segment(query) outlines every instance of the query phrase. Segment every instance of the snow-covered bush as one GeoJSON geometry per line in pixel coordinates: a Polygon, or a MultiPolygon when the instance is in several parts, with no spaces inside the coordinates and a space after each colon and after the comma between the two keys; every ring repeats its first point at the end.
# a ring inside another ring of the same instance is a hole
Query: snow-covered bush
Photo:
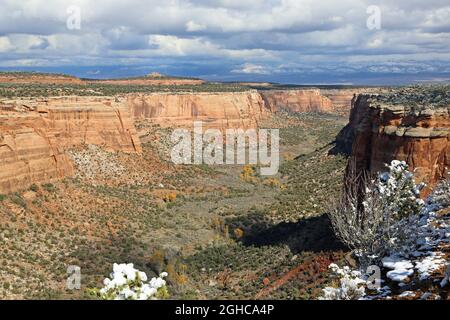
{"type": "Polygon", "coordinates": [[[419,197],[421,187],[415,184],[412,173],[409,172],[405,162],[394,160],[388,167],[389,171],[381,174],[374,178],[366,172],[358,172],[353,168],[349,169],[342,197],[340,201],[332,206],[329,215],[333,228],[337,236],[355,252],[363,269],[372,264],[378,264],[384,256],[389,255],[392,251],[407,250],[414,238],[415,227],[423,202],[419,197]]]}
{"type": "Polygon", "coordinates": [[[384,216],[378,231],[384,239],[385,247],[385,254],[407,254],[414,246],[417,236],[421,218],[420,214],[424,206],[424,202],[420,197],[420,192],[424,184],[417,185],[414,180],[414,175],[408,169],[408,165],[403,161],[393,160],[388,167],[389,171],[379,175],[377,181],[377,187],[384,204],[384,216]]]}
{"type": "Polygon", "coordinates": [[[110,277],[103,280],[104,287],[94,292],[102,299],[109,300],[139,300],[162,299],[168,297],[168,291],[166,286],[166,282],[164,279],[168,274],[164,272],[157,278],[152,278],[149,282],[146,273],[138,270],[134,268],[133,264],[113,264],[113,271],[110,275],[110,277]]]}
{"type": "Polygon", "coordinates": [[[347,265],[342,268],[335,264],[331,264],[328,269],[331,269],[333,279],[336,283],[336,287],[326,287],[323,291],[324,295],[321,297],[319,297],[319,300],[356,300],[360,299],[364,297],[366,293],[366,281],[364,280],[360,271],[351,270],[347,265]]]}
{"type": "Polygon", "coordinates": [[[432,193],[427,199],[427,207],[433,207],[428,209],[432,210],[438,210],[444,208],[450,207],[450,179],[446,179],[446,180],[441,181],[435,188],[432,193]]]}
{"type": "Polygon", "coordinates": [[[365,174],[359,176],[355,179],[346,181],[346,186],[342,198],[339,202],[332,204],[329,213],[329,217],[334,231],[338,238],[357,254],[362,268],[365,268],[373,263],[373,260],[384,253],[385,246],[384,239],[379,233],[380,225],[383,221],[384,209],[384,205],[375,185],[375,181],[365,174]]]}
{"type": "MultiPolygon", "coordinates": [[[[390,285],[397,282],[396,291],[400,289],[401,294],[397,293],[399,298],[414,297],[428,297],[432,291],[448,286],[450,270],[448,258],[443,250],[449,244],[450,227],[448,223],[449,210],[443,210],[450,206],[450,188],[449,179],[438,184],[424,205],[408,191],[410,201],[415,203],[403,203],[398,206],[386,202],[383,192],[391,196],[397,192],[401,193],[404,188],[392,188],[396,180],[386,183],[390,177],[380,183],[375,179],[362,185],[368,188],[358,201],[354,200],[345,207],[355,210],[340,211],[346,219],[333,217],[337,222],[338,230],[343,230],[349,245],[353,245],[356,254],[360,259],[360,271],[364,269],[370,259],[385,273],[385,277],[389,279],[388,285],[374,289],[369,281],[372,276],[367,278],[356,273],[352,273],[349,268],[338,269],[335,265],[331,266],[335,277],[340,276],[339,282],[335,282],[331,287],[325,289],[323,299],[343,299],[349,297],[348,291],[358,298],[365,287],[366,291],[365,299],[385,299],[392,295],[393,291],[390,285]],[[361,216],[380,220],[376,229],[371,228],[370,224],[348,218],[361,216]],[[365,229],[376,232],[365,237],[366,245],[359,239],[352,240],[350,236],[353,229],[356,235],[362,234],[365,229]],[[392,208],[402,208],[410,207],[413,212],[400,218],[397,211],[392,208]],[[382,199],[382,210],[379,210],[378,201],[373,199],[382,199]],[[402,288],[409,290],[401,292],[402,288]],[[350,223],[345,226],[345,221],[350,223]],[[379,187],[384,185],[386,189],[379,187]],[[446,268],[445,274],[441,276],[446,268]]],[[[398,175],[398,179],[410,179],[409,175],[398,175]]],[[[414,184],[409,184],[411,191],[418,187],[414,184]]],[[[401,171],[406,170],[404,164],[400,163],[401,171]]],[[[442,297],[446,296],[447,292],[444,288],[442,297]]],[[[398,167],[397,162],[391,168],[398,167]]],[[[379,284],[384,283],[382,278],[379,284]]],[[[396,201],[394,196],[392,201],[396,201]]]]}
{"type": "Polygon", "coordinates": [[[401,219],[415,214],[419,214],[424,203],[419,196],[423,185],[416,185],[413,173],[408,171],[408,165],[403,161],[394,160],[386,167],[390,170],[379,175],[377,183],[377,188],[385,201],[387,208],[386,208],[390,213],[394,214],[397,219],[401,219]]]}

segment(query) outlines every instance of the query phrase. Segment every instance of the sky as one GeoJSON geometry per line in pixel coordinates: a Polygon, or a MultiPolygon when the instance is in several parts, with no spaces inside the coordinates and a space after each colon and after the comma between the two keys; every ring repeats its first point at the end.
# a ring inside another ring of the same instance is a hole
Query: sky
{"type": "Polygon", "coordinates": [[[15,70],[61,72],[92,78],[111,78],[142,75],[152,72],[222,81],[265,81],[302,84],[393,84],[416,83],[427,81],[450,82],[450,1],[446,0],[208,0],[169,0],[163,1],[141,0],[116,1],[112,0],[0,0],[0,70],[15,70]]]}

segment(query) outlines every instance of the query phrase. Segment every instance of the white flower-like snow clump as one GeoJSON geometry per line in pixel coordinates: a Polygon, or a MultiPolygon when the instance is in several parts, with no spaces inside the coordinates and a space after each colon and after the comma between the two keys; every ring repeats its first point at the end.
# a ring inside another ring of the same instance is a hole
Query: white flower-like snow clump
{"type": "Polygon", "coordinates": [[[156,299],[160,296],[165,296],[167,292],[166,281],[163,279],[169,275],[165,272],[161,273],[158,278],[153,278],[147,283],[146,283],[148,279],[146,273],[135,269],[133,264],[113,264],[113,271],[110,275],[110,277],[103,280],[104,287],[99,290],[100,298],[108,300],[143,300],[156,299]]]}
{"type": "Polygon", "coordinates": [[[385,267],[393,270],[387,272],[386,276],[392,280],[398,282],[402,282],[408,279],[414,272],[414,265],[408,260],[395,256],[387,257],[382,259],[382,263],[384,267],[385,267]]]}
{"type": "Polygon", "coordinates": [[[363,298],[366,294],[365,289],[366,285],[366,281],[362,279],[362,275],[360,271],[351,270],[347,265],[342,268],[335,264],[330,264],[329,268],[330,268],[333,273],[335,277],[339,278],[339,287],[336,288],[332,287],[327,287],[323,289],[324,295],[318,299],[321,300],[358,300],[363,298]]]}

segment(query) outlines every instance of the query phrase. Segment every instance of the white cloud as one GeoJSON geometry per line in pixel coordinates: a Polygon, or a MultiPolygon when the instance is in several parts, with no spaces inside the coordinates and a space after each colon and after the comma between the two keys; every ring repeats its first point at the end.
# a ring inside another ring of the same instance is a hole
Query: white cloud
{"type": "Polygon", "coordinates": [[[149,45],[156,48],[155,49],[146,51],[148,54],[153,55],[174,57],[179,56],[190,56],[221,57],[241,59],[251,59],[257,57],[260,59],[266,59],[272,57],[271,53],[265,50],[259,49],[228,49],[220,45],[200,37],[188,38],[180,38],[176,36],[166,35],[151,35],[149,38],[149,45]]]}
{"type": "Polygon", "coordinates": [[[11,43],[8,37],[2,36],[4,37],[0,37],[0,52],[7,52],[13,49],[14,48],[11,43]]]}
{"type": "Polygon", "coordinates": [[[207,29],[207,27],[205,25],[196,23],[197,22],[192,21],[188,21],[186,25],[186,31],[191,32],[201,31],[207,29]]]}
{"type": "Polygon", "coordinates": [[[175,36],[167,35],[151,35],[149,38],[149,45],[157,47],[157,53],[161,55],[170,56],[202,55],[216,55],[220,50],[219,46],[214,44],[209,41],[203,40],[200,38],[179,38],[175,36]]]}
{"type": "Polygon", "coordinates": [[[376,48],[380,47],[383,43],[383,39],[380,37],[376,37],[372,39],[371,39],[367,45],[370,48],[376,48]]]}
{"type": "MultiPolygon", "coordinates": [[[[315,73],[330,70],[348,70],[367,71],[371,63],[386,64],[405,61],[427,61],[431,64],[450,62],[450,5],[447,0],[378,0],[376,4],[381,8],[382,30],[368,30],[366,26],[366,8],[374,2],[370,0],[301,0],[146,0],[130,0],[118,2],[107,0],[26,0],[22,1],[0,0],[0,59],[5,64],[30,64],[34,61],[40,65],[79,64],[99,65],[104,64],[162,64],[180,63],[203,66],[208,63],[218,69],[232,70],[234,74],[264,75],[295,72],[302,73],[305,69],[315,73]],[[71,4],[81,8],[81,30],[70,30],[66,29],[67,9],[71,4]],[[277,68],[282,64],[292,66],[288,68],[277,68]]],[[[400,70],[414,70],[399,65],[400,70]]],[[[378,65],[373,70],[384,70],[378,65]]],[[[447,69],[437,67],[435,72],[447,69]]]]}
{"type": "Polygon", "coordinates": [[[238,68],[239,69],[234,69],[231,71],[232,73],[251,74],[255,74],[266,75],[270,74],[269,70],[266,67],[259,65],[248,63],[247,63],[238,68]]]}

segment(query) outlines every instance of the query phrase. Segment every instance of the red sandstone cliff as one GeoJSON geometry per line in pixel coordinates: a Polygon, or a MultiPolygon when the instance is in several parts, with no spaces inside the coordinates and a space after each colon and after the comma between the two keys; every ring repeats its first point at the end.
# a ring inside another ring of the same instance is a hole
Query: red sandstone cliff
{"type": "Polygon", "coordinates": [[[331,100],[321,95],[320,90],[316,89],[308,89],[306,90],[284,90],[262,91],[260,93],[266,102],[266,104],[271,112],[275,112],[282,109],[288,110],[294,112],[332,112],[333,109],[331,100]]]}
{"type": "Polygon", "coordinates": [[[94,144],[102,146],[107,149],[128,152],[141,152],[141,147],[130,115],[127,106],[110,99],[70,97],[71,98],[53,98],[46,100],[19,100],[4,103],[0,108],[0,193],[8,193],[25,188],[34,183],[46,182],[72,175],[73,171],[72,163],[64,152],[69,148],[84,144],[94,144]]]}
{"type": "Polygon", "coordinates": [[[33,183],[40,182],[49,182],[73,174],[73,168],[71,162],[65,154],[62,148],[51,143],[49,136],[45,131],[45,124],[42,118],[20,118],[16,119],[0,117],[0,193],[9,193],[29,186],[33,183]]]}
{"type": "Polygon", "coordinates": [[[161,93],[129,95],[127,99],[127,103],[134,118],[139,119],[148,119],[165,126],[182,126],[191,127],[194,120],[200,120],[204,122],[205,127],[222,129],[233,127],[247,128],[248,127],[256,127],[260,119],[265,118],[268,114],[263,99],[254,89],[253,91],[241,92],[197,93],[184,93],[180,94],[170,93],[161,93]]]}
{"type": "Polygon", "coordinates": [[[134,153],[141,153],[141,144],[134,125],[134,119],[146,119],[168,126],[192,126],[194,120],[204,120],[205,127],[225,129],[231,127],[247,128],[257,126],[260,119],[268,115],[263,99],[255,90],[247,92],[223,93],[170,94],[164,93],[130,95],[123,97],[58,97],[43,99],[22,99],[0,102],[0,193],[8,193],[29,187],[33,183],[42,183],[73,175],[73,166],[65,151],[70,148],[85,144],[92,144],[100,146],[107,150],[134,153]]]}
{"type": "Polygon", "coordinates": [[[331,100],[332,105],[334,113],[344,114],[349,115],[353,101],[356,97],[362,90],[356,89],[321,89],[320,91],[322,95],[326,97],[331,100]]]}
{"type": "MultiPolygon", "coordinates": [[[[261,94],[254,90],[243,92],[173,93],[132,94],[120,97],[56,97],[44,99],[21,99],[0,102],[0,180],[0,193],[7,193],[27,187],[31,184],[45,182],[72,175],[73,171],[72,165],[65,153],[67,149],[84,144],[93,144],[101,146],[107,150],[137,153],[141,152],[140,142],[135,129],[134,120],[148,120],[166,126],[180,126],[191,127],[194,120],[202,120],[206,128],[240,128],[257,127],[260,120],[269,116],[270,112],[283,108],[298,112],[332,112],[331,100],[321,95],[319,90],[266,91],[261,94]]],[[[362,122],[359,118],[365,114],[354,112],[351,117],[351,125],[362,122]]],[[[353,134],[348,134],[347,142],[353,139],[353,134]]]]}
{"type": "Polygon", "coordinates": [[[450,145],[449,141],[450,123],[450,107],[441,107],[425,108],[421,110],[412,110],[408,105],[386,105],[374,103],[368,95],[359,95],[351,114],[349,123],[338,136],[337,143],[341,150],[349,152],[351,156],[349,161],[354,161],[358,169],[367,169],[373,172],[384,170],[385,164],[395,159],[406,161],[411,170],[415,171],[417,182],[426,182],[430,188],[440,179],[447,176],[450,163],[450,145]]]}

